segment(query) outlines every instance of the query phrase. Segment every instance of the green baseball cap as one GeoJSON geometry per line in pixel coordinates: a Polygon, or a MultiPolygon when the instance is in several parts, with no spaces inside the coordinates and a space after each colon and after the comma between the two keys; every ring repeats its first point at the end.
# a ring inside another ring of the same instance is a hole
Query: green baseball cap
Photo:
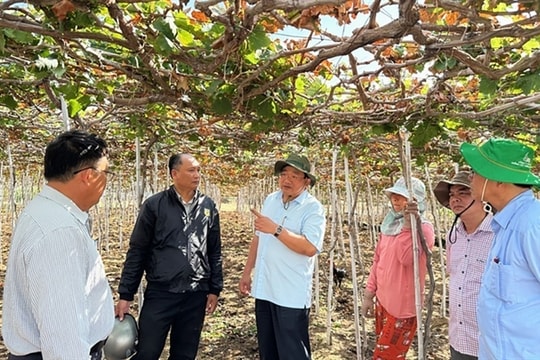
{"type": "Polygon", "coordinates": [[[532,173],[531,169],[535,151],[531,148],[517,141],[507,139],[493,138],[478,146],[467,143],[463,143],[460,148],[460,152],[465,160],[470,166],[474,172],[489,180],[507,183],[529,185],[540,187],[540,178],[532,173]]]}

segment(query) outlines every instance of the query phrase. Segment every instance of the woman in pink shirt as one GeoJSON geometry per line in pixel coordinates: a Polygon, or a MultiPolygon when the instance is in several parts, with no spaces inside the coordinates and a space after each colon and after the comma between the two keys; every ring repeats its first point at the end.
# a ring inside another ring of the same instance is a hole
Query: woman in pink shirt
{"type": "MultiPolygon", "coordinates": [[[[373,356],[374,360],[404,359],[416,332],[417,324],[416,316],[413,245],[409,214],[414,214],[419,221],[427,247],[431,249],[434,243],[434,227],[424,216],[426,195],[424,183],[416,178],[412,178],[412,185],[413,197],[409,195],[404,179],[400,178],[392,187],[384,190],[391,203],[391,208],[381,226],[381,234],[375,250],[374,258],[364,294],[362,313],[364,317],[375,317],[377,341],[373,356]]],[[[427,272],[426,255],[418,242],[419,255],[418,262],[420,277],[421,294],[424,294],[425,276],[427,272]]]]}

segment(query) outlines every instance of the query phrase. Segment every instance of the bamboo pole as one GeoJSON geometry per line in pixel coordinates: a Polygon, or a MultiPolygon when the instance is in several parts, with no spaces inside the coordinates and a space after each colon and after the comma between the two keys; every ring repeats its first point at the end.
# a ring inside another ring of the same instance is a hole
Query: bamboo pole
{"type": "Polygon", "coordinates": [[[154,146],[154,159],[153,164],[154,162],[153,173],[153,189],[154,193],[157,193],[160,189],[158,184],[159,178],[159,165],[158,150],[158,146],[154,146]]]}
{"type": "Polygon", "coordinates": [[[334,255],[334,250],[336,243],[336,236],[337,206],[338,198],[337,200],[336,181],[336,167],[338,152],[336,147],[334,147],[332,159],[331,196],[331,225],[330,232],[331,242],[329,250],[328,284],[327,299],[327,321],[326,344],[331,345],[332,314],[333,304],[333,277],[334,255]]]}
{"type": "MultiPolygon", "coordinates": [[[[144,190],[140,183],[142,183],[141,176],[141,150],[140,139],[138,136],[136,139],[136,159],[135,163],[136,173],[136,187],[135,192],[136,190],[137,207],[136,211],[139,212],[142,204],[144,194],[144,190]]],[[[139,306],[138,309],[139,315],[144,302],[144,281],[141,281],[138,290],[138,302],[139,306]]]]}
{"type": "MultiPolygon", "coordinates": [[[[425,360],[422,324],[422,301],[420,285],[419,262],[418,234],[417,229],[417,222],[414,214],[410,214],[410,222],[412,239],[413,257],[414,280],[415,290],[415,300],[417,324],[418,359],[425,360]]],[[[409,136],[408,132],[403,127],[400,131],[400,136],[401,142],[400,151],[402,166],[402,171],[411,200],[413,196],[411,173],[410,149],[409,136]]]]}
{"type": "MultiPolygon", "coordinates": [[[[344,236],[344,227],[342,226],[338,226],[338,233],[337,240],[336,240],[339,245],[338,248],[339,255],[340,254],[344,256],[346,252],[345,253],[344,236]]],[[[341,198],[337,193],[334,202],[340,205],[336,206],[336,218],[337,224],[341,224],[340,225],[344,223],[343,218],[343,214],[342,216],[343,211],[341,208],[341,203],[339,199],[341,198]]]]}
{"type": "Polygon", "coordinates": [[[314,271],[315,275],[314,284],[314,307],[315,307],[314,311],[315,315],[318,315],[320,310],[320,286],[319,265],[319,258],[317,255],[314,260],[314,271]]]}
{"type": "Polygon", "coordinates": [[[442,291],[441,312],[441,316],[444,317],[446,313],[446,296],[447,292],[446,281],[446,272],[444,251],[441,237],[444,233],[441,227],[439,214],[436,210],[436,205],[432,183],[431,179],[427,165],[425,167],[425,174],[426,178],[429,188],[431,204],[433,209],[433,212],[436,237],[438,242],[439,253],[440,267],[442,279],[442,291]]]}
{"type": "MultiPolygon", "coordinates": [[[[118,235],[119,251],[123,250],[123,240],[124,240],[122,224],[124,223],[124,219],[126,215],[125,210],[123,204],[123,196],[122,185],[120,181],[119,180],[118,186],[114,192],[118,206],[119,210],[118,213],[119,217],[118,222],[118,228],[119,233],[118,235]]],[[[121,180],[124,176],[120,176],[121,180]]]]}
{"type": "Polygon", "coordinates": [[[11,217],[11,228],[14,230],[17,216],[16,213],[16,209],[15,190],[16,192],[15,183],[16,183],[15,178],[15,169],[12,156],[11,149],[11,145],[8,137],[7,142],[7,148],[6,148],[8,159],[8,178],[9,180],[8,185],[9,207],[8,213],[10,213],[11,217]]]}
{"type": "MultiPolygon", "coordinates": [[[[3,210],[4,206],[3,207],[4,191],[4,184],[3,179],[4,163],[0,161],[0,254],[3,254],[4,243],[3,242],[3,237],[1,236],[3,233],[2,229],[3,225],[3,218],[4,214],[3,210]]],[[[0,256],[0,266],[4,266],[3,256],[0,256]]]]}
{"type": "Polygon", "coordinates": [[[356,272],[356,262],[355,247],[357,231],[353,231],[355,228],[356,222],[354,219],[354,215],[356,204],[356,200],[357,196],[353,197],[352,185],[351,184],[348,163],[348,159],[345,155],[344,160],[345,183],[348,209],[349,237],[352,281],[353,291],[354,313],[355,334],[357,359],[359,360],[363,358],[362,349],[362,339],[360,335],[360,319],[358,299],[358,288],[356,272]]]}
{"type": "Polygon", "coordinates": [[[60,94],[61,112],[62,118],[66,132],[70,130],[70,120],[68,112],[67,104],[62,94],[61,96],[60,94]]]}
{"type": "Polygon", "coordinates": [[[375,228],[375,220],[373,202],[373,197],[371,193],[372,189],[371,188],[371,184],[368,176],[366,176],[367,196],[367,206],[368,220],[369,218],[368,225],[368,229],[371,241],[371,245],[374,247],[377,241],[377,232],[375,228]]]}
{"type": "Polygon", "coordinates": [[[429,343],[431,336],[431,321],[433,310],[433,300],[435,289],[435,278],[432,265],[432,254],[431,250],[427,246],[426,241],[423,232],[420,226],[418,233],[419,239],[423,250],[426,255],[426,262],[427,272],[429,276],[429,290],[426,303],[426,317],[424,323],[424,349],[428,349],[429,343]]]}

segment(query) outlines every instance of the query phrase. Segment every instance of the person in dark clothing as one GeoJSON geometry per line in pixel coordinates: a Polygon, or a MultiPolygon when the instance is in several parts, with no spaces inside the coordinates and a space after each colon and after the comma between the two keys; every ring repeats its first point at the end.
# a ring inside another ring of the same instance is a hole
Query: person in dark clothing
{"type": "Polygon", "coordinates": [[[176,154],[169,158],[169,173],[174,183],[170,188],[152,196],[144,202],[133,230],[118,290],[119,298],[115,311],[116,315],[122,320],[125,314],[130,312],[130,304],[137,290],[144,271],[146,275],[146,286],[143,305],[139,317],[139,342],[136,355],[131,360],[159,360],[170,329],[170,349],[169,360],[195,359],[197,352],[205,315],[213,313],[216,308],[219,295],[223,287],[222,260],[219,213],[213,200],[198,190],[201,175],[199,162],[190,154],[176,154]]]}

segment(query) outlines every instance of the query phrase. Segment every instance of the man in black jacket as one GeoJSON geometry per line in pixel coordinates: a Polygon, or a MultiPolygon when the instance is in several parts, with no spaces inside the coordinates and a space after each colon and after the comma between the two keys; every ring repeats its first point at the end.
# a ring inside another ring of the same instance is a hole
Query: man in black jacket
{"type": "Polygon", "coordinates": [[[213,200],[198,190],[201,175],[199,162],[190,154],[175,154],[169,160],[169,173],[174,183],[170,188],[148,198],[143,204],[132,234],[118,290],[120,299],[116,307],[116,314],[121,319],[130,309],[130,303],[133,299],[145,271],[147,282],[143,304],[139,318],[139,337],[138,352],[131,360],[159,360],[170,328],[170,360],[195,359],[197,352],[205,314],[211,314],[216,309],[218,297],[223,287],[222,262],[219,213],[213,200]]]}

